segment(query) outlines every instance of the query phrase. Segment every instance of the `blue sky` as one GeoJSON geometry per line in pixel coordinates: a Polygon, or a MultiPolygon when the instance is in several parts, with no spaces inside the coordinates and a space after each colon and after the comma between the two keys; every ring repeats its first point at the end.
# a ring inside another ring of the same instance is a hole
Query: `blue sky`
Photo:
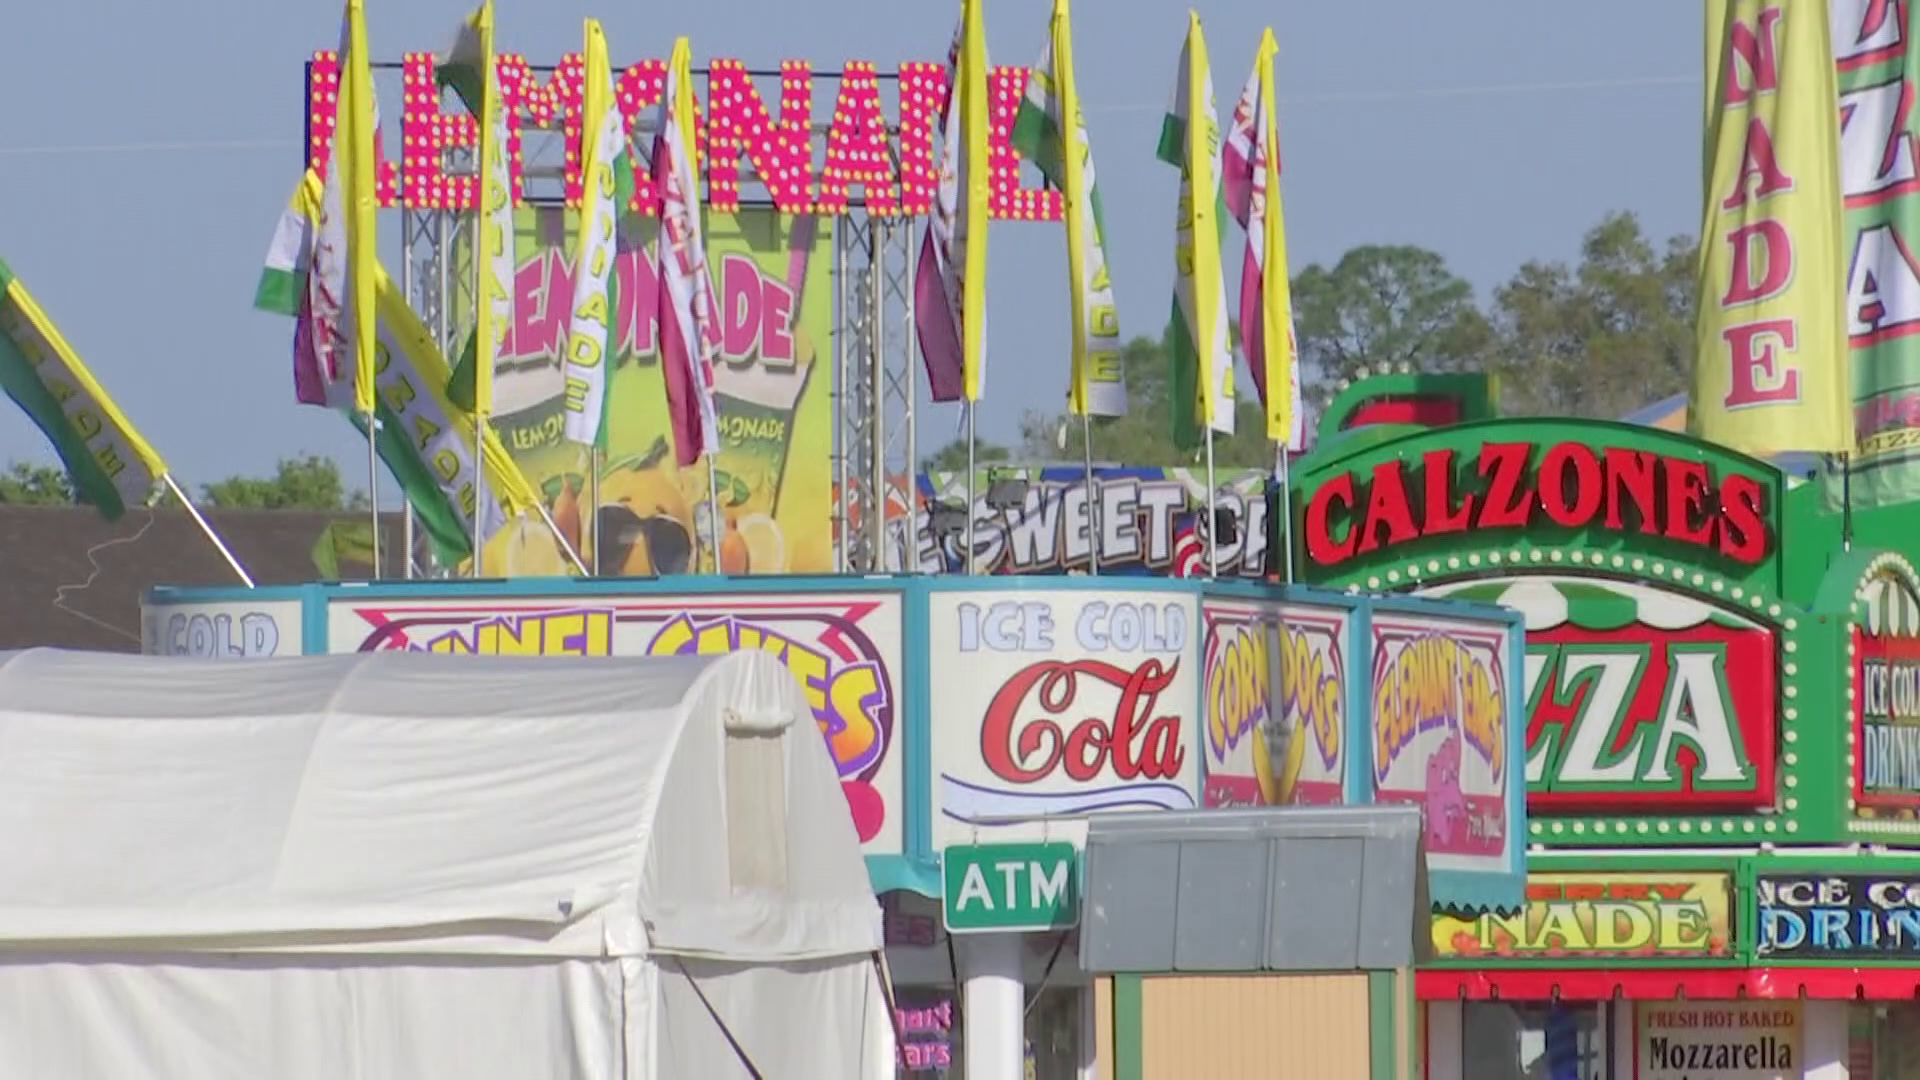
{"type": "MultiPolygon", "coordinates": [[[[364,486],[364,447],[341,418],[292,402],[286,322],[249,309],[268,234],[301,166],[303,59],[336,41],[340,7],[330,2],[70,0],[16,6],[0,39],[0,101],[0,251],[186,484],[269,470],[277,458],[309,451],[335,455],[364,486]]],[[[1364,243],[1414,243],[1438,251],[1485,296],[1526,259],[1572,259],[1582,232],[1609,210],[1635,210],[1655,236],[1694,231],[1698,221],[1701,19],[1697,4],[1658,0],[1579,4],[1497,0],[1335,2],[1217,0],[1202,8],[1222,114],[1230,111],[1263,25],[1276,30],[1289,245],[1296,270],[1364,243]]],[[[943,56],[958,5],[887,0],[706,0],[686,6],[497,1],[501,47],[542,64],[578,48],[582,17],[602,19],[616,64],[667,54],[674,34],[691,36],[697,64],[717,54],[765,68],[784,58],[810,59],[820,71],[857,58],[888,66],[943,56]]],[[[1075,11],[1075,61],[1103,190],[1123,332],[1158,334],[1169,304],[1175,172],[1152,157],[1188,7],[1158,0],[1082,4],[1075,11]]],[[[1011,438],[1023,408],[1060,398],[1067,334],[1064,254],[1058,226],[1001,222],[992,230],[989,361],[994,372],[979,424],[982,437],[1011,438]],[[1059,362],[1019,362],[1018,349],[1059,362]]],[[[469,7],[458,0],[367,0],[375,57],[442,48],[469,7]]],[[[989,47],[996,63],[1032,63],[1043,41],[1050,0],[988,0],[989,47]]],[[[17,411],[0,412],[0,460],[52,460],[41,436],[17,411]]],[[[955,426],[948,409],[922,412],[923,453],[955,426]]],[[[381,86],[397,111],[397,84],[381,86]]]]}

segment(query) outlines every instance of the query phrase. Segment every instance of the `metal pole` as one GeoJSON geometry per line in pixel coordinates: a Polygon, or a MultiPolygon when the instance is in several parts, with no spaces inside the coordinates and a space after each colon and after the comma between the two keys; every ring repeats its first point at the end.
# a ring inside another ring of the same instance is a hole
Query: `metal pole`
{"type": "Polygon", "coordinates": [[[561,531],[548,509],[543,503],[536,501],[534,505],[537,512],[556,540],[562,552],[577,571],[584,577],[589,573],[580,555],[561,531]]]}
{"type": "Polygon", "coordinates": [[[161,480],[181,503],[205,535],[216,548],[239,579],[249,588],[255,587],[255,583],[229,547],[214,529],[170,474],[163,474],[161,480]]]}
{"type": "Polygon", "coordinates": [[[714,573],[720,573],[719,553],[721,509],[718,498],[717,472],[715,461],[716,454],[710,453],[705,455],[708,486],[709,509],[708,518],[708,541],[712,559],[714,573]]]}
{"type": "Polygon", "coordinates": [[[403,506],[402,533],[405,556],[403,562],[403,578],[410,580],[416,577],[416,572],[414,556],[416,542],[414,513],[410,501],[406,501],[403,506]]]}
{"type": "Polygon", "coordinates": [[[870,270],[868,302],[870,306],[869,363],[871,418],[869,435],[871,450],[871,486],[877,506],[875,515],[868,521],[870,549],[873,559],[872,571],[886,571],[887,541],[888,484],[885,437],[886,390],[885,353],[885,244],[890,231],[883,218],[870,214],[868,218],[870,270]]]}
{"type": "Polygon", "coordinates": [[[589,516],[588,530],[591,541],[590,576],[598,577],[601,573],[600,555],[601,547],[599,506],[600,502],[600,485],[601,451],[597,445],[589,448],[588,488],[589,516]]]}
{"type": "MultiPolygon", "coordinates": [[[[482,576],[484,500],[482,496],[486,483],[484,445],[488,419],[486,412],[478,407],[478,386],[482,378],[491,379],[495,343],[481,340],[474,336],[475,362],[474,370],[476,405],[474,417],[473,465],[476,495],[471,520],[471,577],[477,579],[482,576]]],[[[488,302],[483,279],[483,268],[488,260],[484,256],[484,209],[477,201],[474,214],[470,256],[473,267],[473,296],[476,307],[474,325],[477,332],[479,324],[477,317],[479,306],[488,302]]]]}
{"type": "Polygon", "coordinates": [[[381,575],[381,525],[378,506],[378,478],[380,465],[377,449],[378,418],[374,410],[370,409],[363,414],[366,428],[369,474],[369,502],[373,528],[371,546],[372,580],[379,580],[381,575]]]}
{"type": "Polygon", "coordinates": [[[1091,444],[1091,414],[1083,411],[1081,415],[1085,484],[1090,538],[1090,555],[1089,568],[1092,576],[1099,576],[1100,549],[1101,545],[1099,495],[1096,487],[1091,444]]]}
{"type": "Polygon", "coordinates": [[[970,401],[964,405],[966,434],[966,550],[963,555],[965,574],[971,576],[974,571],[975,531],[976,518],[975,509],[976,488],[975,435],[975,403],[970,401]]]}
{"type": "Polygon", "coordinates": [[[855,500],[850,484],[851,477],[849,465],[852,441],[847,422],[852,388],[847,351],[848,313],[847,261],[842,245],[845,241],[837,216],[832,225],[834,232],[834,276],[837,319],[833,336],[837,391],[834,400],[838,451],[836,464],[838,497],[836,507],[839,570],[844,573],[851,570],[853,537],[852,516],[855,500]]]}
{"type": "Polygon", "coordinates": [[[900,570],[909,573],[919,573],[918,536],[920,518],[918,484],[919,464],[917,444],[917,341],[915,337],[916,317],[914,294],[916,266],[917,261],[914,256],[912,219],[908,219],[903,250],[906,273],[904,338],[906,345],[905,382],[907,409],[905,417],[907,457],[906,475],[903,480],[908,516],[900,570]]]}
{"type": "Polygon", "coordinates": [[[1209,418],[1207,423],[1205,437],[1207,499],[1205,528],[1208,550],[1208,579],[1218,579],[1217,495],[1214,444],[1214,435],[1209,418]]]}
{"type": "Polygon", "coordinates": [[[1284,584],[1293,584],[1294,572],[1290,510],[1290,470],[1289,453],[1286,443],[1277,443],[1278,472],[1280,481],[1280,499],[1276,511],[1281,517],[1282,530],[1280,534],[1284,547],[1284,584]]]}
{"type": "MultiPolygon", "coordinates": [[[[402,256],[400,270],[400,282],[401,294],[410,305],[414,302],[413,273],[414,269],[413,240],[415,229],[413,211],[402,211],[402,256]]],[[[403,550],[402,579],[412,580],[415,576],[414,554],[415,550],[414,517],[411,502],[402,488],[402,530],[403,550]]]]}

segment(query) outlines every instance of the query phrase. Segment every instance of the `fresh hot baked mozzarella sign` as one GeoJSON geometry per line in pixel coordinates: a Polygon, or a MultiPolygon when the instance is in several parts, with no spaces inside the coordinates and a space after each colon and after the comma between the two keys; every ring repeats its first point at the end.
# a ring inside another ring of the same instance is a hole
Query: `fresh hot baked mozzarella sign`
{"type": "Polygon", "coordinates": [[[1191,596],[1068,590],[935,592],[930,598],[930,627],[933,770],[938,784],[934,841],[939,845],[1026,839],[1080,839],[1077,820],[1089,813],[1141,809],[1189,809],[1197,806],[1201,767],[1196,706],[1199,699],[1198,606],[1191,596]]]}
{"type": "Polygon", "coordinates": [[[1753,1001],[1736,1003],[1641,1003],[1636,1007],[1637,1033],[1634,1075],[1641,1080],[1786,1080],[1803,1076],[1800,1003],[1793,1001],[1753,1001]]]}

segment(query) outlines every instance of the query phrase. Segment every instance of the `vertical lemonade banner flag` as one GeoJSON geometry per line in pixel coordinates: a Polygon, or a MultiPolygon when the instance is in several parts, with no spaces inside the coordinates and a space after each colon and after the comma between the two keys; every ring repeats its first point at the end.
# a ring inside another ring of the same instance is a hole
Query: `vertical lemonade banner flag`
{"type": "Polygon", "coordinates": [[[1223,155],[1223,182],[1228,210],[1246,232],[1247,245],[1242,270],[1239,316],[1246,358],[1263,406],[1267,438],[1289,451],[1304,451],[1306,426],[1302,408],[1300,373],[1296,354],[1281,189],[1281,165],[1274,84],[1275,39],[1270,28],[1264,31],[1251,73],[1235,108],[1223,155]]]}
{"type": "Polygon", "coordinates": [[[959,235],[964,237],[964,251],[957,253],[961,263],[961,336],[964,392],[970,416],[984,389],[985,332],[985,291],[987,275],[988,208],[990,184],[988,163],[990,94],[982,0],[963,0],[963,37],[958,68],[963,150],[966,164],[959,235]]]}
{"type": "Polygon", "coordinates": [[[1176,444],[1186,451],[1211,442],[1209,432],[1234,433],[1234,375],[1220,257],[1220,232],[1224,217],[1216,164],[1221,139],[1205,44],[1198,14],[1192,12],[1169,110],[1164,120],[1158,148],[1158,159],[1181,168],[1175,244],[1176,286],[1171,316],[1173,431],[1176,444]]]}
{"type": "Polygon", "coordinates": [[[336,119],[326,165],[317,240],[313,243],[306,288],[311,316],[312,368],[295,376],[303,402],[351,408],[364,416],[372,411],[373,330],[372,297],[373,266],[377,265],[376,198],[374,148],[378,121],[366,41],[362,0],[348,0],[343,16],[339,50],[336,119]]]}
{"type": "Polygon", "coordinates": [[[1103,214],[1092,153],[1078,99],[1072,59],[1069,0],[1055,0],[1048,43],[1031,73],[1013,130],[1012,143],[1025,159],[1034,162],[1049,182],[1062,191],[1067,240],[1072,321],[1072,346],[1069,411],[1078,416],[1119,417],[1127,413],[1127,393],[1120,359],[1122,344],[1105,243],[1103,214]]]}
{"type": "MultiPolygon", "coordinates": [[[[380,361],[376,371],[376,450],[418,516],[442,565],[453,566],[469,556],[475,515],[485,536],[538,505],[523,475],[492,432],[485,433],[482,472],[475,469],[473,448],[475,431],[470,416],[448,399],[449,368],[433,337],[384,270],[377,267],[374,291],[380,361]]],[[[296,353],[315,333],[303,326],[308,314],[288,309],[278,283],[291,267],[306,265],[320,228],[323,186],[317,174],[307,172],[277,224],[256,295],[256,308],[296,317],[296,353]]],[[[342,409],[365,434],[364,418],[342,409]]]]}
{"type": "MultiPolygon", "coordinates": [[[[568,441],[585,446],[604,448],[604,426],[613,311],[618,309],[611,292],[614,286],[619,217],[631,195],[631,168],[626,159],[627,132],[624,117],[617,107],[606,42],[598,20],[587,19],[585,29],[582,138],[583,202],[577,221],[572,305],[564,365],[566,384],[564,432],[568,441]]],[[[515,254],[510,243],[506,253],[510,272],[515,254]]]]}
{"type": "Polygon", "coordinates": [[[961,78],[960,69],[966,30],[964,13],[956,25],[947,60],[947,95],[940,111],[942,150],[934,211],[930,218],[914,275],[914,314],[916,338],[922,352],[931,400],[938,403],[960,401],[964,395],[965,364],[961,330],[963,323],[961,283],[957,267],[965,262],[968,218],[959,213],[960,192],[966,185],[969,174],[987,168],[985,162],[968,162],[962,130],[961,78]]]}
{"type": "Polygon", "coordinates": [[[118,520],[129,506],[150,506],[163,487],[174,492],[244,585],[255,584],[226,544],[172,479],[164,461],[127,418],[7,264],[0,259],[0,387],[50,440],[66,470],[76,494],[109,521],[118,520]]]}
{"type": "Polygon", "coordinates": [[[1840,94],[1842,187],[1846,205],[1851,390],[1856,422],[1857,447],[1850,461],[1830,460],[1824,478],[1828,504],[1837,508],[1845,497],[1860,508],[1920,500],[1920,266],[1912,257],[1920,240],[1920,166],[1916,160],[1913,80],[1920,79],[1920,7],[1912,3],[1894,7],[1858,1],[1832,4],[1831,36],[1840,94]]]}
{"type": "Polygon", "coordinates": [[[1689,412],[1690,433],[1760,457],[1791,452],[1851,453],[1854,442],[1846,330],[1837,88],[1827,7],[1752,0],[1707,0],[1705,207],[1700,242],[1696,358],[1689,412]]]}
{"type": "Polygon", "coordinates": [[[713,340],[708,329],[715,315],[711,276],[707,263],[697,185],[693,169],[694,101],[688,38],[676,38],[669,62],[653,156],[653,179],[662,199],[658,251],[662,364],[678,461],[684,468],[706,457],[708,480],[707,523],[708,545],[714,566],[718,567],[720,506],[714,460],[720,450],[714,386],[713,340]]]}

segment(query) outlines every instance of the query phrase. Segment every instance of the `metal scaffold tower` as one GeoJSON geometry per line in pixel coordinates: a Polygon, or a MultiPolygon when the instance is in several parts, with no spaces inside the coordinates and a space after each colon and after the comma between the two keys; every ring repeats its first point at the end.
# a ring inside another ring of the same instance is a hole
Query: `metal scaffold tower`
{"type": "Polygon", "coordinates": [[[872,573],[908,570],[919,516],[915,489],[917,436],[915,406],[917,396],[912,276],[916,219],[869,214],[863,208],[840,220],[835,242],[836,318],[836,479],[841,497],[836,504],[839,568],[844,572],[872,573]]]}

